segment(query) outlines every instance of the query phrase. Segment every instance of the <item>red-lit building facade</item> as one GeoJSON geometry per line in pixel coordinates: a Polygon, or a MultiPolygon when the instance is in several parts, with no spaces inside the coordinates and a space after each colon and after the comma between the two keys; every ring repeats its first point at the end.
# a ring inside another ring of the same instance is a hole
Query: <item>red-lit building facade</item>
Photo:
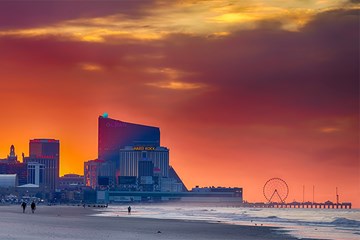
{"type": "Polygon", "coordinates": [[[84,172],[85,186],[90,187],[94,189],[102,185],[105,186],[114,187],[116,183],[116,180],[114,176],[115,168],[115,167],[114,163],[96,159],[95,160],[91,160],[84,163],[84,172]]]}
{"type": "Polygon", "coordinates": [[[160,146],[160,129],[157,127],[147,126],[138,124],[130,123],[112,119],[107,117],[99,116],[98,121],[98,159],[106,161],[110,161],[116,163],[117,169],[119,166],[119,150],[127,146],[132,146],[136,145],[149,146],[157,147],[160,146]]]}
{"type": "Polygon", "coordinates": [[[52,191],[56,189],[59,176],[59,158],[60,146],[59,140],[51,139],[34,139],[30,140],[29,147],[29,157],[24,157],[24,163],[37,163],[45,165],[44,169],[43,182],[45,189],[52,191]]]}

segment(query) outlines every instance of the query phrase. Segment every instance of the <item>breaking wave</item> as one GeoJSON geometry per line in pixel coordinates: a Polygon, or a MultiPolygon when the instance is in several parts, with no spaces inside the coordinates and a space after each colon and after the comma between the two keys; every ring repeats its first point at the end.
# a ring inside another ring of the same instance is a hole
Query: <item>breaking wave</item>
{"type": "Polygon", "coordinates": [[[360,227],[360,221],[344,218],[336,218],[335,220],[330,223],[336,225],[334,226],[350,227],[360,227]]]}

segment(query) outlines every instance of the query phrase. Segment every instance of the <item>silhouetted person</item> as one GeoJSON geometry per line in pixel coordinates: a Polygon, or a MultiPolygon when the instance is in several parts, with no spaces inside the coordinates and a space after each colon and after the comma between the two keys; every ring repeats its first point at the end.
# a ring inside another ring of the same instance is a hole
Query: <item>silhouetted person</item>
{"type": "Polygon", "coordinates": [[[131,214],[131,206],[129,206],[128,209],[128,214],[131,214]]]}
{"type": "Polygon", "coordinates": [[[31,203],[31,208],[33,214],[36,208],[36,205],[34,201],[31,203]]]}
{"type": "Polygon", "coordinates": [[[26,202],[22,202],[21,206],[23,209],[23,213],[25,213],[26,205],[27,205],[26,202]]]}

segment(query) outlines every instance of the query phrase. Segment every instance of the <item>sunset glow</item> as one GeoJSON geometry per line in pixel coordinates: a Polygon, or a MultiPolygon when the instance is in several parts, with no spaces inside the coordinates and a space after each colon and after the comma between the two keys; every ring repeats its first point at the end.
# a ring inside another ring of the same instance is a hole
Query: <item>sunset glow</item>
{"type": "Polygon", "coordinates": [[[238,186],[244,188],[244,201],[263,201],[262,188],[265,182],[272,177],[279,177],[286,180],[290,188],[289,201],[302,200],[305,185],[305,200],[312,200],[312,187],[316,188],[315,201],[335,201],[335,187],[339,189],[340,201],[353,202],[355,208],[360,206],[359,112],[359,1],[338,0],[296,1],[275,0],[215,1],[188,0],[176,1],[151,0],[145,1],[0,1],[0,108],[2,114],[0,120],[0,158],[7,157],[11,143],[15,145],[17,155],[21,160],[21,153],[28,155],[30,138],[52,138],[60,140],[60,173],[83,173],[83,162],[97,158],[97,117],[105,112],[113,119],[159,127],[161,131],[161,145],[170,148],[170,164],[174,166],[188,188],[196,186],[238,186]]]}

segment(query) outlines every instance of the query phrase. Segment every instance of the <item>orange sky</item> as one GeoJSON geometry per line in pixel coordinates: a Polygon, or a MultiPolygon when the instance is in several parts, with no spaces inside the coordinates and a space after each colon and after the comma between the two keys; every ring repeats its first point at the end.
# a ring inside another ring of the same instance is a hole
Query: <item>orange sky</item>
{"type": "Polygon", "coordinates": [[[335,187],[339,189],[340,201],[350,201],[360,208],[359,123],[359,5],[354,1],[291,1],[279,0],[259,1],[153,1],[67,1],[63,2],[23,1],[0,1],[0,8],[0,133],[0,158],[6,158],[11,144],[15,145],[19,157],[23,151],[27,156],[29,138],[55,138],[61,141],[61,175],[68,173],[83,174],[83,162],[97,157],[97,117],[105,111],[114,119],[160,127],[162,145],[170,148],[170,161],[189,188],[196,186],[240,186],[244,188],[244,199],[251,201],[266,201],[262,195],[262,187],[269,178],[280,177],[287,181],[290,189],[288,201],[302,201],[302,189],[305,184],[305,200],[312,201],[312,186],[315,185],[315,201],[335,200],[335,187]]]}

